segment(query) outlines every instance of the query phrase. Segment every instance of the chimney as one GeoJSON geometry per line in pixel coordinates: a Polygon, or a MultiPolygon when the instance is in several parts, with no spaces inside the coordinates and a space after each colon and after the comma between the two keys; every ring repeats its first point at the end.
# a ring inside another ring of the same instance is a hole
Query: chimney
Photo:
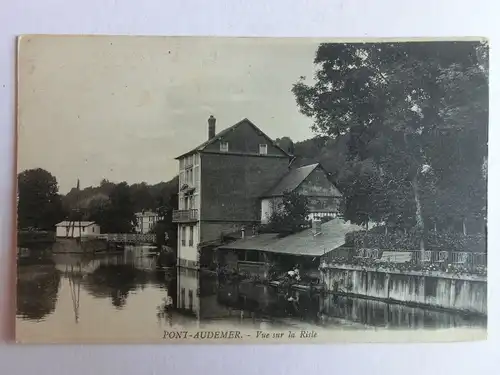
{"type": "Polygon", "coordinates": [[[321,234],[321,224],[322,224],[321,220],[317,219],[313,219],[312,224],[312,228],[313,236],[316,236],[321,234]]]}
{"type": "Polygon", "coordinates": [[[216,131],[216,118],[212,115],[211,114],[208,120],[208,139],[211,139],[215,137],[216,131]]]}

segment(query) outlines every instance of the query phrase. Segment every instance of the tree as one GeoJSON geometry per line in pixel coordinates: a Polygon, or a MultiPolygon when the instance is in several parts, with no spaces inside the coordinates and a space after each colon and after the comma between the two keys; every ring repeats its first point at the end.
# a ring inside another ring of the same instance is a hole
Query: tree
{"type": "Polygon", "coordinates": [[[86,210],[86,217],[90,220],[94,221],[100,226],[103,233],[131,233],[136,223],[135,211],[131,199],[130,188],[127,183],[123,182],[114,186],[110,193],[109,198],[101,197],[97,197],[90,202],[86,210]]]}
{"type": "Polygon", "coordinates": [[[285,235],[295,233],[307,227],[308,223],[308,216],[309,214],[307,197],[296,192],[292,191],[290,192],[284,192],[283,198],[277,202],[270,216],[268,223],[264,229],[266,231],[279,233],[285,235]]]}
{"type": "Polygon", "coordinates": [[[292,140],[288,137],[285,137],[281,138],[277,138],[275,141],[276,144],[285,151],[292,155],[294,154],[294,144],[292,140]]]}
{"type": "Polygon", "coordinates": [[[111,220],[107,223],[110,225],[109,232],[118,233],[131,233],[136,224],[135,212],[131,198],[130,186],[125,182],[117,184],[110,194],[110,205],[108,211],[108,216],[111,220]]]}
{"type": "Polygon", "coordinates": [[[20,229],[31,227],[46,230],[54,230],[54,225],[63,220],[65,215],[62,204],[61,196],[58,193],[58,187],[56,178],[46,170],[39,168],[24,171],[18,175],[18,192],[19,196],[18,209],[18,225],[20,229]]]}
{"type": "MultiPolygon", "coordinates": [[[[385,195],[379,190],[364,204],[365,216],[394,221],[407,225],[413,222],[419,231],[424,233],[426,212],[435,216],[446,211],[431,213],[424,205],[423,196],[431,196],[434,188],[442,192],[460,186],[461,192],[455,196],[455,207],[463,204],[457,197],[472,186],[467,182],[466,171],[480,171],[486,155],[487,107],[487,48],[480,42],[416,42],[411,43],[322,44],[318,48],[314,62],[318,65],[315,84],[307,85],[302,77],[292,88],[301,112],[314,120],[313,128],[318,134],[335,138],[348,136],[348,158],[354,166],[359,161],[370,160],[376,165],[375,174],[371,174],[356,187],[357,193],[369,192],[377,184],[392,186],[385,195]],[[443,141],[462,150],[463,158],[453,158],[453,147],[442,148],[443,141]],[[474,157],[464,156],[462,141],[474,150],[474,157]],[[406,214],[410,206],[413,212],[412,219],[406,214]],[[436,186],[427,186],[423,181],[432,182],[436,186]],[[428,175],[431,171],[434,175],[430,180],[428,175]]],[[[477,211],[483,193],[480,187],[472,199],[462,206],[462,212],[477,211]]],[[[358,200],[361,194],[351,194],[352,200],[358,200]]],[[[351,212],[356,220],[359,213],[351,212]]],[[[438,207],[444,203],[441,199],[438,207]]]]}
{"type": "Polygon", "coordinates": [[[178,193],[171,193],[167,201],[163,195],[159,197],[157,202],[158,210],[159,217],[161,218],[157,224],[154,229],[156,235],[158,246],[166,245],[175,249],[177,248],[177,225],[172,221],[173,217],[173,212],[178,206],[178,193]],[[165,237],[168,239],[165,241],[165,237]]]}
{"type": "Polygon", "coordinates": [[[113,220],[108,213],[111,207],[111,203],[109,197],[104,196],[100,197],[98,196],[90,200],[88,204],[84,218],[87,220],[96,222],[100,226],[102,231],[106,232],[112,224],[110,221],[113,220]]]}
{"type": "Polygon", "coordinates": [[[155,200],[152,194],[150,186],[144,182],[138,184],[134,184],[130,186],[131,198],[134,209],[135,212],[139,212],[145,210],[151,210],[155,208],[155,200]]]}

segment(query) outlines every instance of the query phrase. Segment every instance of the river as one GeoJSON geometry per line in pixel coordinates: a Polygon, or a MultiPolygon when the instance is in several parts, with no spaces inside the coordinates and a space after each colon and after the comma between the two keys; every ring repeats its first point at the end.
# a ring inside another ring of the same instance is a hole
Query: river
{"type": "Polygon", "coordinates": [[[89,257],[82,254],[53,254],[49,252],[18,265],[16,336],[19,342],[73,342],[80,343],[103,342],[145,342],[157,340],[165,330],[188,328],[207,329],[218,328],[285,329],[290,326],[299,329],[324,329],[336,331],[377,329],[396,330],[415,330],[421,328],[454,328],[461,327],[486,328],[486,319],[364,299],[339,297],[302,292],[295,295],[295,302],[288,302],[284,295],[272,287],[248,282],[232,283],[219,283],[215,276],[184,269],[156,270],[155,258],[148,255],[143,247],[132,247],[119,254],[96,255],[89,257]],[[166,313],[162,306],[167,297],[172,297],[175,308],[166,313]]]}

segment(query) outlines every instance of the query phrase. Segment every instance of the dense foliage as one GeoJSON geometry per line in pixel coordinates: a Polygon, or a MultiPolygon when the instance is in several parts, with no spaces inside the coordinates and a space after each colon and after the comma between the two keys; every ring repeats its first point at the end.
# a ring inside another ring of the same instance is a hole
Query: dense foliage
{"type": "Polygon", "coordinates": [[[98,187],[87,187],[81,190],[79,185],[64,196],[58,194],[57,179],[44,169],[34,169],[22,172],[18,176],[19,195],[18,210],[18,224],[21,229],[35,228],[39,230],[45,230],[54,231],[54,225],[63,220],[87,220],[94,221],[99,224],[103,233],[129,233],[133,231],[136,218],[135,213],[148,210],[158,212],[163,219],[154,229],[161,246],[167,244],[175,247],[177,234],[176,227],[172,222],[172,211],[177,208],[178,177],[168,182],[151,185],[144,183],[128,185],[126,182],[116,183],[103,179],[98,187]],[[164,240],[166,232],[169,239],[168,244],[164,240]]]}
{"type": "Polygon", "coordinates": [[[18,175],[18,203],[17,207],[18,221],[18,228],[23,229],[53,230],[55,224],[62,220],[65,216],[62,204],[61,196],[58,192],[58,187],[56,178],[48,172],[39,168],[24,171],[18,175]]]}
{"type": "Polygon", "coordinates": [[[361,224],[370,221],[383,222],[394,228],[417,228],[421,234],[430,228],[484,232],[486,212],[486,177],[488,109],[488,47],[478,42],[323,44],[318,48],[314,62],[318,67],[313,85],[308,85],[304,76],[292,88],[301,112],[314,120],[313,130],[318,134],[318,138],[295,145],[295,153],[307,160],[314,158],[322,162],[334,175],[346,199],[345,218],[361,224]]]}
{"type": "Polygon", "coordinates": [[[308,208],[308,202],[307,197],[293,191],[291,192],[284,192],[283,198],[276,202],[272,212],[269,218],[268,224],[263,227],[261,231],[268,232],[278,233],[285,235],[295,233],[305,228],[309,225],[308,218],[309,213],[308,208]]]}

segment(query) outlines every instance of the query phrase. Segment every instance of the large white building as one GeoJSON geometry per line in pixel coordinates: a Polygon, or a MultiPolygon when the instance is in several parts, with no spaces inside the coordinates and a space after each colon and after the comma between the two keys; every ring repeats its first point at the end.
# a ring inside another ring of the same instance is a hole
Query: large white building
{"type": "Polygon", "coordinates": [[[56,237],[61,238],[78,238],[88,236],[94,236],[100,234],[100,226],[92,221],[64,221],[56,224],[56,237]]]}
{"type": "Polygon", "coordinates": [[[135,229],[136,233],[145,234],[150,233],[153,229],[155,225],[160,219],[158,213],[150,211],[140,212],[135,214],[136,220],[136,224],[135,229]]]}
{"type": "Polygon", "coordinates": [[[198,262],[197,249],[200,242],[200,224],[199,220],[200,204],[200,154],[193,154],[179,160],[180,167],[179,176],[179,190],[180,188],[178,208],[180,209],[174,213],[174,222],[179,223],[178,228],[178,253],[182,259],[180,264],[184,266],[193,266],[198,262]]]}

